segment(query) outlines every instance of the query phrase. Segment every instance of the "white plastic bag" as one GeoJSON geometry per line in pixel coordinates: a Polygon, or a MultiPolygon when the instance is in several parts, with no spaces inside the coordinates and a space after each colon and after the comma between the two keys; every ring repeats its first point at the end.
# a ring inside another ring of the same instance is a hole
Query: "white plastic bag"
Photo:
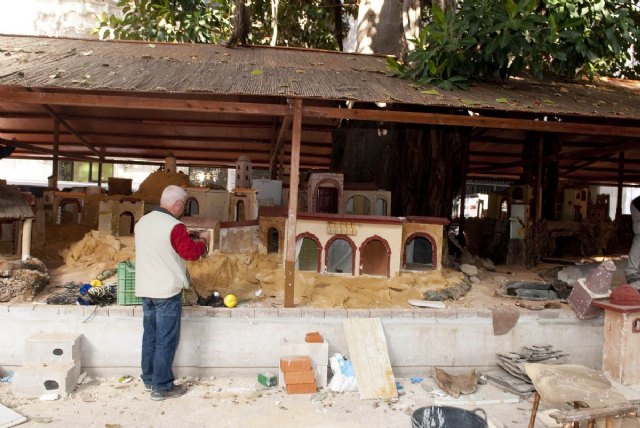
{"type": "Polygon", "coordinates": [[[334,356],[329,358],[330,365],[333,375],[331,380],[328,385],[329,390],[336,392],[353,392],[357,391],[357,384],[355,375],[353,376],[347,376],[342,372],[353,373],[350,361],[345,360],[341,354],[336,353],[334,356]]]}

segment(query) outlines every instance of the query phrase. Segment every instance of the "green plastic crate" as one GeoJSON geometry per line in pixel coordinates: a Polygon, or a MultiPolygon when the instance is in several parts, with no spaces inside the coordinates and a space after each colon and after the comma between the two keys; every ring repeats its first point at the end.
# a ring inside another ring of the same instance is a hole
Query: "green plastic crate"
{"type": "MultiPolygon", "coordinates": [[[[117,305],[142,305],[142,297],[135,296],[135,264],[128,260],[118,264],[118,277],[117,300],[117,305]]],[[[182,296],[182,303],[186,304],[186,294],[183,289],[182,296]]]]}
{"type": "Polygon", "coordinates": [[[142,305],[142,298],[135,296],[135,265],[131,262],[127,260],[118,264],[118,279],[117,300],[117,304],[122,305],[142,305]]]}

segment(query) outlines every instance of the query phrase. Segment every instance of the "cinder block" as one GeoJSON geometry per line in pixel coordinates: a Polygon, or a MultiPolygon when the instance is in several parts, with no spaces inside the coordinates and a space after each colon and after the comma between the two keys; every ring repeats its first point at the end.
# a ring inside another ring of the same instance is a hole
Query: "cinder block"
{"type": "Polygon", "coordinates": [[[12,383],[12,392],[17,397],[38,397],[46,393],[57,393],[66,398],[75,389],[81,369],[80,364],[57,364],[53,365],[33,364],[26,364],[16,371],[12,383]]]}
{"type": "Polygon", "coordinates": [[[38,333],[27,338],[25,342],[25,364],[39,364],[43,363],[52,364],[75,364],[80,365],[81,357],[81,335],[76,334],[54,333],[38,333]]]}

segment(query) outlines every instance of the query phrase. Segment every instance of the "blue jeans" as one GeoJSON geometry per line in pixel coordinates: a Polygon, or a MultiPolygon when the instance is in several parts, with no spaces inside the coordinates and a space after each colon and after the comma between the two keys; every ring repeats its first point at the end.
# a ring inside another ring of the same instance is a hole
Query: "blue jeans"
{"type": "Polygon", "coordinates": [[[143,298],[143,323],[142,354],[141,363],[142,373],[141,377],[145,385],[151,385],[154,391],[167,391],[173,389],[174,376],[172,370],[172,366],[179,341],[180,332],[182,301],[182,292],[170,298],[159,299],[153,298],[143,298]]]}

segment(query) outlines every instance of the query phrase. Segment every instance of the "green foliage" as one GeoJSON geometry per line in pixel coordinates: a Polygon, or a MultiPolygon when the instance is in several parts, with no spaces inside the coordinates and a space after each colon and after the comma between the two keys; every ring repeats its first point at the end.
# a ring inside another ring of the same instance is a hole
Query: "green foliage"
{"type": "MultiPolygon", "coordinates": [[[[278,31],[276,45],[281,46],[289,46],[336,50],[339,45],[335,35],[334,8],[327,0],[280,0],[278,11],[278,31]]],[[[271,4],[270,0],[253,0],[252,5],[252,30],[253,42],[257,44],[269,44],[272,36],[272,17],[271,4]]],[[[342,5],[342,29],[341,37],[345,36],[348,29],[348,16],[357,13],[356,7],[352,5],[342,5]]]]}
{"type": "Polygon", "coordinates": [[[428,14],[428,24],[423,27],[419,39],[414,40],[417,49],[409,53],[404,63],[391,59],[388,65],[401,76],[414,79],[421,84],[431,83],[448,89],[466,84],[470,79],[501,79],[515,75],[530,74],[540,79],[553,75],[569,78],[603,76],[639,77],[638,65],[631,62],[630,48],[637,45],[640,37],[638,10],[629,6],[628,0],[463,0],[456,11],[450,9],[444,12],[434,7],[428,14]]]}
{"type": "MultiPolygon", "coordinates": [[[[122,15],[108,15],[104,13],[98,17],[98,27],[94,31],[103,39],[107,38],[206,43],[217,43],[226,40],[232,32],[231,24],[234,0],[118,0],[117,4],[122,10],[122,15]]],[[[278,11],[278,30],[277,45],[334,49],[339,48],[334,32],[334,6],[325,0],[280,0],[278,11]]],[[[256,44],[269,44],[272,33],[272,13],[270,0],[253,0],[251,6],[252,18],[249,42],[256,44]]],[[[343,37],[348,28],[346,18],[358,11],[353,6],[343,6],[343,37]]]]}
{"type": "Polygon", "coordinates": [[[208,43],[221,41],[227,38],[231,32],[230,21],[231,10],[229,1],[217,1],[214,5],[201,0],[118,0],[117,5],[122,11],[122,16],[102,14],[98,17],[98,28],[93,30],[99,34],[101,39],[111,38],[156,41],[166,41],[208,43]]]}

